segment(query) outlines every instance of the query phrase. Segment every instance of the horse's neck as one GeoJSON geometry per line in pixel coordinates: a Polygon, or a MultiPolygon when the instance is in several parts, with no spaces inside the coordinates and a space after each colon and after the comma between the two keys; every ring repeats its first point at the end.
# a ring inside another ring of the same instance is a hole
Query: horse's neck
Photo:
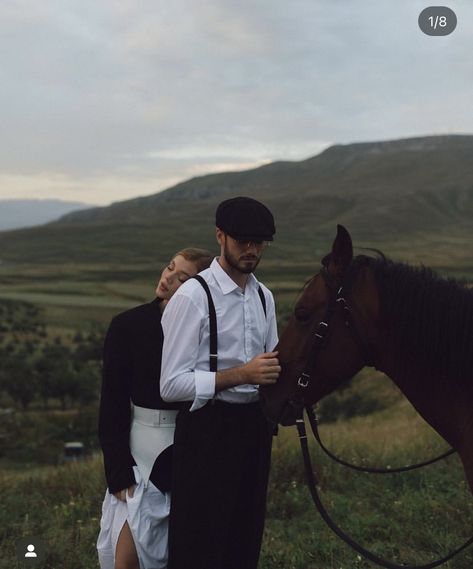
{"type": "Polygon", "coordinates": [[[393,354],[385,355],[381,358],[382,362],[377,368],[391,378],[423,418],[444,438],[453,446],[457,445],[463,434],[462,421],[452,420],[452,411],[458,407],[459,395],[448,382],[425,373],[416,362],[412,362],[412,366],[407,374],[398,371],[395,360],[404,356],[393,354]]]}
{"type": "MultiPolygon", "coordinates": [[[[386,336],[385,324],[379,322],[380,304],[379,293],[375,277],[370,269],[366,269],[358,276],[356,284],[356,299],[361,321],[365,323],[364,329],[368,340],[371,344],[375,357],[376,368],[384,373],[392,379],[424,419],[453,446],[463,434],[461,425],[462,420],[452,420],[452,413],[457,412],[471,418],[471,411],[464,411],[468,408],[462,400],[463,394],[459,388],[458,384],[454,384],[445,378],[435,377],[434,373],[426,371],[422,364],[403,352],[386,336]],[[398,363],[405,362],[406,358],[410,359],[408,369],[402,370],[398,363]]],[[[470,401],[473,408],[473,382],[469,394],[464,394],[470,401]]]]}

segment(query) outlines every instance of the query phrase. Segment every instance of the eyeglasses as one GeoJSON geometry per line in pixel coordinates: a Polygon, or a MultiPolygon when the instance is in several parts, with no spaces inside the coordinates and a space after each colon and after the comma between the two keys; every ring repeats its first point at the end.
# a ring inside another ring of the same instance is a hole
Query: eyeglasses
{"type": "Polygon", "coordinates": [[[239,247],[243,249],[247,249],[253,246],[254,247],[258,250],[260,250],[270,245],[268,241],[260,240],[242,240],[234,239],[234,240],[239,247]]]}

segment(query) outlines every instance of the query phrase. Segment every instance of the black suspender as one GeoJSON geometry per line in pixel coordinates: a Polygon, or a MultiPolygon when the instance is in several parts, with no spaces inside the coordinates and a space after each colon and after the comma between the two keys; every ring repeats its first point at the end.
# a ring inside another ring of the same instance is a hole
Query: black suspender
{"type": "Polygon", "coordinates": [[[258,293],[260,297],[265,317],[267,317],[266,308],[266,300],[263,292],[260,286],[258,284],[258,293]]]}
{"type": "MultiPolygon", "coordinates": [[[[206,281],[199,275],[195,275],[194,278],[199,282],[204,289],[207,295],[209,312],[209,325],[210,343],[209,366],[210,371],[217,372],[218,345],[217,334],[217,321],[215,307],[209,287],[206,281]]],[[[258,292],[262,305],[265,316],[267,316],[266,309],[266,300],[263,292],[260,286],[258,286],[258,292]]],[[[266,345],[264,349],[266,350],[266,345]]]]}
{"type": "Polygon", "coordinates": [[[209,316],[210,343],[209,366],[210,371],[215,372],[217,371],[217,357],[218,351],[217,328],[217,323],[215,307],[207,282],[199,275],[195,275],[194,277],[201,285],[204,289],[208,298],[209,316]]]}
{"type": "MultiPolygon", "coordinates": [[[[261,300],[262,305],[265,316],[265,318],[267,317],[266,310],[266,300],[263,292],[260,286],[258,284],[258,293],[261,300]]],[[[266,341],[264,344],[264,352],[266,352],[266,341]]]]}

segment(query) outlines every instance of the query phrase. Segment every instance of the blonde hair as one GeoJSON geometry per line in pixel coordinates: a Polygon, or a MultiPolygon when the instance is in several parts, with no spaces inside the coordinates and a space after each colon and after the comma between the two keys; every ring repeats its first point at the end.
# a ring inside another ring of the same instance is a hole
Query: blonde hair
{"type": "Polygon", "coordinates": [[[179,255],[183,257],[188,261],[194,263],[197,268],[197,272],[200,272],[209,267],[212,261],[213,257],[210,251],[204,249],[196,248],[188,247],[190,248],[185,248],[179,251],[173,255],[173,259],[174,258],[179,255]]]}

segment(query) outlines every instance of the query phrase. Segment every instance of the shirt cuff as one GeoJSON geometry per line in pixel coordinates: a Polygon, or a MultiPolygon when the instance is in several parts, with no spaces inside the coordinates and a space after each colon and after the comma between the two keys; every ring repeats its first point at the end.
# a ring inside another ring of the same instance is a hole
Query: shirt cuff
{"type": "Polygon", "coordinates": [[[215,393],[215,389],[216,373],[208,371],[195,370],[194,374],[195,382],[195,398],[189,411],[194,411],[204,406],[208,401],[214,397],[215,393]]]}

